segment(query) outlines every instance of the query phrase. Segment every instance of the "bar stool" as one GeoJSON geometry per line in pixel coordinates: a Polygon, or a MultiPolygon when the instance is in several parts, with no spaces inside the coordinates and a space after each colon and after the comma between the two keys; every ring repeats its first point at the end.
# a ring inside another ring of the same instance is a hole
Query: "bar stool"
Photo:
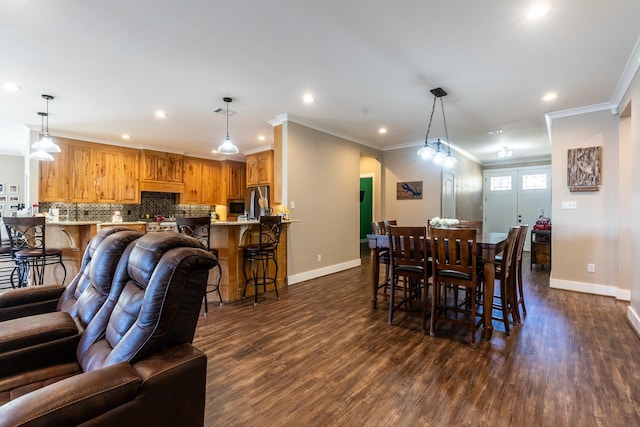
{"type": "Polygon", "coordinates": [[[11,248],[9,240],[2,240],[0,246],[0,289],[7,288],[11,283],[11,277],[13,273],[16,268],[15,264],[12,259],[11,252],[11,248]]]}
{"type": "Polygon", "coordinates": [[[219,299],[219,305],[222,306],[223,302],[221,295],[220,286],[222,275],[222,270],[219,258],[219,250],[210,247],[210,227],[211,221],[210,217],[207,216],[203,217],[176,217],[176,224],[180,233],[193,237],[200,241],[206,249],[214,255],[219,273],[217,281],[215,284],[207,284],[204,298],[205,312],[205,316],[208,315],[208,305],[207,294],[213,292],[217,292],[219,299]]]}
{"type": "Polygon", "coordinates": [[[62,260],[62,251],[58,248],[47,248],[45,236],[46,226],[45,217],[4,217],[3,221],[10,240],[11,254],[16,266],[11,275],[11,286],[16,287],[13,278],[15,272],[18,272],[18,287],[23,287],[29,285],[29,275],[32,275],[33,284],[42,285],[43,283],[46,265],[60,264],[64,273],[62,284],[66,279],[66,268],[62,260]]]}
{"type": "Polygon", "coordinates": [[[282,216],[261,216],[259,222],[259,238],[257,244],[252,244],[244,247],[244,253],[243,270],[245,277],[245,284],[243,292],[243,299],[245,298],[247,286],[254,285],[254,306],[257,305],[258,286],[263,285],[265,295],[267,284],[273,284],[275,289],[277,299],[279,299],[277,284],[278,266],[276,257],[277,247],[279,242],[282,216]],[[275,267],[274,276],[268,276],[269,264],[271,259],[275,267]],[[251,264],[250,270],[251,278],[247,274],[247,263],[251,264]]]}

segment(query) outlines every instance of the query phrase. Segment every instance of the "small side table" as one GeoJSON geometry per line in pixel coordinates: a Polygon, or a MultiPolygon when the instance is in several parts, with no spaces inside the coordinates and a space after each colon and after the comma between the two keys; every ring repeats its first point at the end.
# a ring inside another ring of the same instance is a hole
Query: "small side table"
{"type": "Polygon", "coordinates": [[[551,230],[535,230],[531,230],[531,270],[534,264],[540,265],[543,269],[547,265],[551,270],[551,230]]]}

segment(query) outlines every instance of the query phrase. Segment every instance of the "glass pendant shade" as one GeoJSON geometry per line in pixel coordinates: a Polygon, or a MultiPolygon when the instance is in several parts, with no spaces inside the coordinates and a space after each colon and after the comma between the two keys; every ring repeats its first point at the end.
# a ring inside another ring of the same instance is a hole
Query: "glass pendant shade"
{"type": "Polygon", "coordinates": [[[434,157],[436,153],[435,149],[433,147],[425,145],[425,146],[420,149],[419,150],[417,154],[424,159],[428,160],[434,157]]]}
{"type": "Polygon", "coordinates": [[[45,133],[40,140],[31,145],[33,150],[39,151],[43,151],[51,153],[60,153],[61,149],[58,145],[54,143],[52,138],[49,133],[45,133]]]}
{"type": "Polygon", "coordinates": [[[227,130],[226,135],[222,144],[217,147],[217,153],[228,155],[235,154],[239,153],[239,149],[232,141],[229,135],[229,126],[228,122],[229,112],[229,103],[232,102],[232,98],[228,97],[224,97],[223,100],[227,104],[226,111],[227,109],[226,116],[226,126],[227,130]]]}
{"type": "Polygon", "coordinates": [[[41,161],[54,161],[54,157],[48,152],[41,150],[39,150],[34,152],[29,155],[29,159],[41,161]]]}
{"type": "Polygon", "coordinates": [[[227,135],[224,140],[222,144],[217,148],[217,152],[221,154],[235,154],[239,153],[239,150],[237,146],[233,144],[231,138],[227,135]]]}

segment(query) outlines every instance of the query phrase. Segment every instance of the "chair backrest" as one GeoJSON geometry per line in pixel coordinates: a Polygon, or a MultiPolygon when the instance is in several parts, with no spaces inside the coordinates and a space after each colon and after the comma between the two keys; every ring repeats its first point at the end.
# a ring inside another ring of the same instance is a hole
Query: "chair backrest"
{"type": "Polygon", "coordinates": [[[211,218],[207,216],[202,217],[176,217],[176,223],[179,233],[185,234],[199,240],[208,251],[210,248],[210,230],[211,218]]]}
{"type": "MultiPolygon", "coordinates": [[[[109,227],[101,230],[92,238],[84,252],[79,271],[71,282],[67,286],[58,302],[57,310],[67,312],[73,316],[77,315],[76,308],[77,301],[85,290],[91,283],[90,271],[91,269],[91,263],[98,248],[106,238],[115,233],[132,231],[124,227],[109,227]]],[[[110,288],[110,279],[113,275],[118,261],[124,250],[130,241],[141,236],[141,233],[134,234],[128,233],[117,235],[124,241],[117,244],[124,247],[118,248],[113,248],[109,250],[110,254],[105,250],[103,254],[103,258],[97,262],[103,264],[98,267],[108,279],[108,285],[110,288]]],[[[105,299],[110,289],[106,288],[105,299]]],[[[109,245],[115,244],[110,241],[109,245]]]]}
{"type": "Polygon", "coordinates": [[[265,248],[277,248],[279,241],[281,230],[281,226],[282,216],[261,216],[259,222],[259,243],[258,241],[259,250],[263,250],[265,248]]]}
{"type": "Polygon", "coordinates": [[[397,220],[383,220],[381,224],[382,230],[382,234],[388,234],[389,227],[397,225],[397,220]]]}
{"type": "Polygon", "coordinates": [[[379,235],[384,235],[383,229],[384,225],[383,222],[379,222],[373,221],[371,223],[372,234],[379,235]]]}
{"type": "Polygon", "coordinates": [[[392,269],[403,266],[421,267],[426,273],[428,269],[428,252],[426,226],[400,226],[390,225],[388,230],[389,236],[389,245],[391,257],[391,263],[392,269]]]}
{"type": "Polygon", "coordinates": [[[528,224],[521,224],[516,245],[517,246],[515,254],[514,264],[515,266],[517,262],[518,268],[521,268],[524,245],[526,240],[528,228],[528,224]]]}
{"type": "Polygon", "coordinates": [[[4,217],[3,220],[10,241],[12,257],[15,257],[16,252],[26,249],[41,252],[43,256],[46,250],[45,243],[45,236],[46,226],[45,217],[4,217]]]}
{"type": "Polygon", "coordinates": [[[500,280],[509,281],[513,276],[514,271],[512,268],[514,264],[518,238],[520,233],[520,226],[512,226],[509,230],[508,235],[503,252],[500,268],[500,280]]]}
{"type": "Polygon", "coordinates": [[[209,270],[216,266],[216,259],[210,252],[204,249],[198,240],[182,234],[167,231],[160,233],[148,233],[130,244],[122,256],[116,270],[108,299],[87,327],[77,348],[77,359],[85,372],[122,362],[134,362],[167,347],[192,342],[205,290],[209,270]]]}
{"type": "Polygon", "coordinates": [[[129,229],[116,232],[106,233],[106,236],[100,235],[97,244],[91,245],[94,249],[86,251],[91,253],[91,258],[80,272],[76,276],[59,301],[57,310],[68,312],[82,327],[86,327],[107,300],[112,288],[112,282],[119,262],[128,245],[142,236],[140,232],[129,229]]]}
{"type": "Polygon", "coordinates": [[[433,266],[433,272],[434,276],[445,269],[448,275],[459,275],[461,279],[475,281],[476,275],[476,237],[477,231],[472,228],[439,228],[433,227],[429,230],[431,241],[431,254],[433,266]]]}

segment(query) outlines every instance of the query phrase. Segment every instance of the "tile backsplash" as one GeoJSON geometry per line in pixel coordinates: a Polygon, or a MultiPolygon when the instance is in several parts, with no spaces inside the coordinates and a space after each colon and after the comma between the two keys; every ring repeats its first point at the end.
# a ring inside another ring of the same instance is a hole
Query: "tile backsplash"
{"type": "MultiPolygon", "coordinates": [[[[68,207],[68,220],[91,221],[110,221],[113,211],[117,210],[121,212],[124,221],[134,221],[145,219],[148,214],[150,219],[160,215],[167,217],[184,216],[206,216],[214,208],[209,206],[176,204],[177,195],[172,193],[152,192],[141,192],[141,204],[114,204],[80,203],[58,204],[60,211],[60,216],[62,220],[66,219],[67,211],[68,207]]],[[[41,212],[49,211],[52,203],[43,202],[38,205],[41,212]]]]}

